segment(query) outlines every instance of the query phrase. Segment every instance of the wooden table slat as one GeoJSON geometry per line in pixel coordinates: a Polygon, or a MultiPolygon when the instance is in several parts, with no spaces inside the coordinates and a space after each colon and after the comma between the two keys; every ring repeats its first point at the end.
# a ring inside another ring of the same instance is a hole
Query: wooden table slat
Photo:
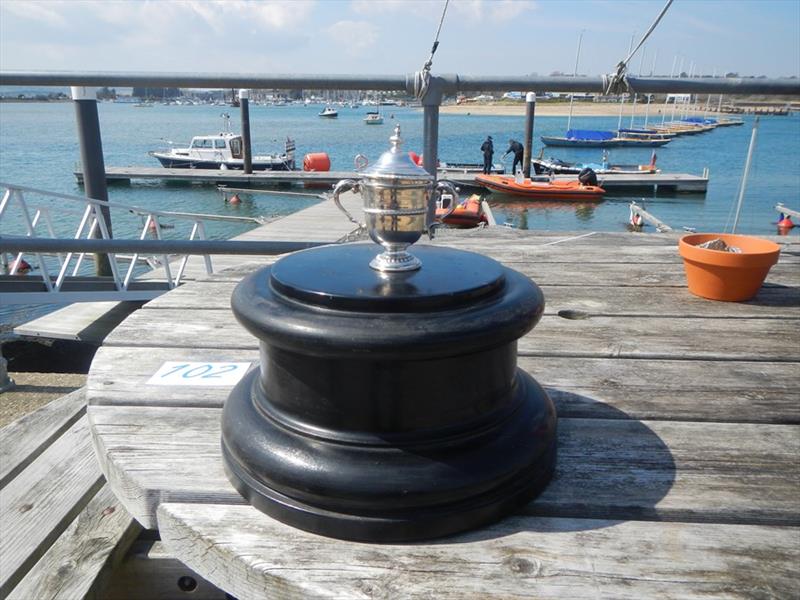
{"type": "Polygon", "coordinates": [[[179,504],[167,503],[159,508],[159,525],[165,545],[196,571],[208,574],[209,580],[243,600],[268,598],[316,598],[495,599],[527,598],[548,599],[585,599],[608,598],[638,600],[645,598],[710,599],[790,598],[797,595],[796,569],[800,554],[796,528],[675,523],[619,522],[596,520],[529,517],[513,517],[478,531],[430,543],[398,545],[375,545],[337,541],[292,529],[246,506],[179,504]]]}

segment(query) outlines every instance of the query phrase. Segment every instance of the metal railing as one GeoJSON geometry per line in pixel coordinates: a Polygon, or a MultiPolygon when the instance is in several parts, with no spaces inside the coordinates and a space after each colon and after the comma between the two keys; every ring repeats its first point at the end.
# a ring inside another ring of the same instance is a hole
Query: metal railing
{"type": "Polygon", "coordinates": [[[206,275],[213,273],[212,254],[239,254],[260,255],[281,253],[313,246],[309,243],[263,242],[236,242],[207,240],[205,223],[211,221],[265,222],[260,218],[223,216],[154,210],[0,182],[0,231],[6,232],[20,227],[25,233],[17,236],[0,235],[0,299],[3,303],[64,302],[104,300],[148,300],[182,283],[190,255],[202,255],[206,275]],[[112,277],[87,277],[83,259],[90,253],[107,253],[112,277]],[[124,229],[125,223],[119,218],[125,215],[137,221],[126,228],[138,232],[137,239],[112,239],[102,209],[115,210],[115,229],[124,229]],[[186,230],[185,239],[163,239],[162,229],[177,226],[165,224],[165,220],[182,223],[186,230]],[[67,224],[67,216],[74,216],[77,223],[67,224]],[[42,197],[38,204],[30,200],[32,196],[42,197]],[[136,278],[146,272],[146,282],[136,278]],[[25,261],[27,255],[33,264],[25,261]]]}

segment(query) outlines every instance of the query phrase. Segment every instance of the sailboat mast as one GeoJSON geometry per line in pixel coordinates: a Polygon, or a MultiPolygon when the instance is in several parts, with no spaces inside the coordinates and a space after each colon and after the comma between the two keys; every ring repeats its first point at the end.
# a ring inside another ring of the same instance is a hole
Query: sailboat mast
{"type": "MultiPolygon", "coordinates": [[[[662,126],[664,125],[668,108],[668,104],[669,94],[667,94],[665,98],[664,108],[662,116],[662,126]]],[[[674,56],[672,67],[670,74],[670,79],[674,77],[675,68],[677,60],[677,55],[674,56]]]]}
{"type": "MultiPolygon", "coordinates": [[[[638,94],[634,93],[631,113],[630,128],[633,129],[634,123],[636,103],[637,103],[637,95],[638,94]]],[[[643,64],[646,53],[646,45],[642,49],[642,56],[641,54],[638,76],[641,77],[643,64]]]]}
{"type": "MultiPolygon", "coordinates": [[[[646,129],[648,124],[649,114],[649,110],[653,94],[648,93],[647,103],[645,111],[644,128],[646,129]]],[[[653,77],[655,71],[658,54],[658,49],[656,49],[650,73],[650,77],[653,77]]]]}
{"type": "MultiPolygon", "coordinates": [[[[618,135],[621,128],[623,112],[624,105],[627,94],[623,94],[620,103],[619,118],[618,120],[617,133],[618,135]]],[[[629,45],[628,55],[630,55],[632,50],[635,37],[636,33],[634,32],[631,37],[629,45]]]]}
{"type": "MultiPolygon", "coordinates": [[[[579,37],[576,54],[575,66],[574,68],[573,77],[577,77],[578,66],[580,55],[582,39],[585,30],[581,30],[579,37]]],[[[568,116],[567,129],[570,130],[573,107],[574,97],[574,93],[570,95],[570,103],[568,116]]]]}
{"type": "MultiPolygon", "coordinates": [[[[675,116],[677,105],[677,100],[675,97],[673,104],[673,108],[671,117],[671,121],[674,122],[675,120],[675,116]]],[[[681,59],[680,64],[677,75],[679,79],[681,76],[683,65],[684,58],[682,56],[681,59]]]]}

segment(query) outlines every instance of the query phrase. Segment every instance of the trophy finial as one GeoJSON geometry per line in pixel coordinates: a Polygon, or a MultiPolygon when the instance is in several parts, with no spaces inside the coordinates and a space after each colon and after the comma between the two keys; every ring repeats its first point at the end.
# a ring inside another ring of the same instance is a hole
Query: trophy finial
{"type": "Polygon", "coordinates": [[[401,144],[403,140],[400,136],[400,125],[398,122],[395,126],[393,135],[390,138],[391,147],[390,150],[393,153],[399,153],[401,144]]]}

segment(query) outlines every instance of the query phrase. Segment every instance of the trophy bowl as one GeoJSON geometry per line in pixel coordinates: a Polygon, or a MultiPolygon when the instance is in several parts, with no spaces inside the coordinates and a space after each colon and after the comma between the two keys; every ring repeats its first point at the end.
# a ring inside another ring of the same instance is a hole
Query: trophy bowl
{"type": "Polygon", "coordinates": [[[413,162],[407,153],[401,151],[400,124],[395,127],[390,150],[384,153],[374,166],[366,170],[359,181],[349,179],[338,182],[333,191],[332,198],[337,207],[354,223],[366,229],[371,239],[384,248],[384,252],[376,256],[369,264],[372,268],[382,272],[410,271],[421,268],[421,262],[406,250],[413,244],[425,233],[432,235],[436,223],[427,221],[428,207],[434,195],[441,197],[442,192],[451,193],[453,200],[445,217],[456,208],[457,191],[450,182],[442,181],[435,183],[434,177],[413,162]],[[348,189],[361,194],[364,206],[365,222],[360,224],[341,204],[340,195],[348,189]]]}

